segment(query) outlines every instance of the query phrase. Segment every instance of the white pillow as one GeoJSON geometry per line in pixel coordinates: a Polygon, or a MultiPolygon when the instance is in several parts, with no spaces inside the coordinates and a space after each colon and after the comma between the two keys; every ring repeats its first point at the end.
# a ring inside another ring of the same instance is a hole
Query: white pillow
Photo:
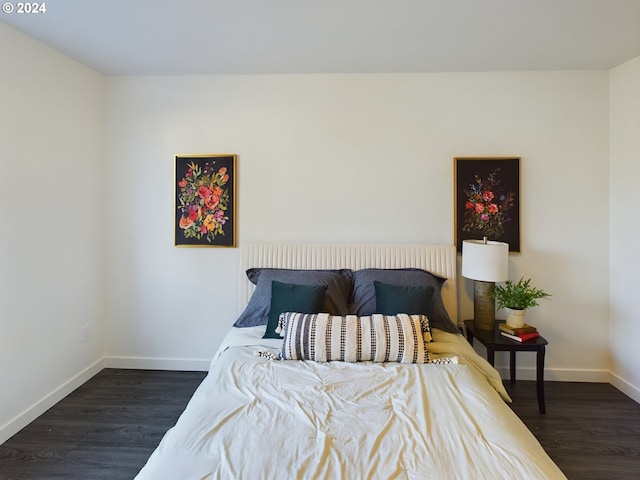
{"type": "Polygon", "coordinates": [[[333,361],[356,362],[364,361],[412,363],[427,363],[429,359],[425,343],[432,340],[429,332],[422,333],[421,323],[428,321],[424,315],[412,315],[406,314],[388,315],[376,314],[361,317],[354,315],[336,316],[325,313],[306,314],[291,312],[281,314],[281,321],[284,325],[284,339],[281,356],[283,360],[311,360],[321,362],[333,361]]]}

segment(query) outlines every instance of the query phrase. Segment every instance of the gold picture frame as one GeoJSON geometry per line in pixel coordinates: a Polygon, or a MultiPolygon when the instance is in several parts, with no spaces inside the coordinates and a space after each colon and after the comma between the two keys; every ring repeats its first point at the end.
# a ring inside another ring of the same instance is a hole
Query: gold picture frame
{"type": "Polygon", "coordinates": [[[183,247],[235,247],[236,243],[237,217],[236,219],[237,154],[175,154],[174,198],[175,204],[174,246],[183,247]]]}

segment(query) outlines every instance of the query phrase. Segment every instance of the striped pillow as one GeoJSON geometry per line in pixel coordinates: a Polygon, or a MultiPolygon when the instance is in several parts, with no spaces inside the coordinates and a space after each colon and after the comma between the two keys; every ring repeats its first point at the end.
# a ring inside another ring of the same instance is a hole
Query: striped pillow
{"type": "Polygon", "coordinates": [[[311,360],[321,362],[333,361],[356,362],[364,361],[412,363],[427,363],[429,359],[424,341],[431,341],[430,333],[422,333],[421,323],[427,316],[406,314],[388,315],[376,314],[360,317],[355,315],[335,316],[325,313],[306,314],[302,313],[286,312],[281,315],[281,319],[284,324],[284,339],[281,356],[285,360],[311,360]]]}

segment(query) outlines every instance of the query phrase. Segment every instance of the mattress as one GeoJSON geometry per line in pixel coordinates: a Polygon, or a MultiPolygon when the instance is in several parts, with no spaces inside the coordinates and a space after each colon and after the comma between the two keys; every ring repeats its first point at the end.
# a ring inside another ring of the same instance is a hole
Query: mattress
{"type": "Polygon", "coordinates": [[[175,426],[169,430],[136,478],[142,480],[327,478],[362,479],[366,478],[439,479],[559,479],[566,478],[544,451],[533,435],[506,404],[510,400],[497,372],[475,352],[462,336],[433,330],[434,341],[427,345],[433,363],[423,364],[278,361],[263,354],[277,355],[283,340],[261,338],[265,327],[232,328],[211,363],[209,374],[197,390],[175,426]]]}

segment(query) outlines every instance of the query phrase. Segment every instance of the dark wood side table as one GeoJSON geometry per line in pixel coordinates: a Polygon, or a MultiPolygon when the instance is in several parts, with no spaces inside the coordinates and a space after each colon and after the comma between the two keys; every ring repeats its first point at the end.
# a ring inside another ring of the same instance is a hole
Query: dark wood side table
{"type": "Polygon", "coordinates": [[[546,410],[544,394],[544,370],[545,348],[548,343],[541,335],[535,339],[520,343],[502,336],[498,327],[498,323],[504,323],[504,320],[497,320],[493,331],[489,330],[484,330],[475,328],[474,320],[464,320],[467,339],[472,346],[474,338],[478,339],[482,345],[486,346],[487,354],[487,359],[490,364],[494,366],[496,351],[506,351],[510,352],[510,381],[513,385],[516,380],[516,353],[522,351],[534,351],[537,353],[536,377],[537,395],[539,408],[540,413],[545,414],[546,410]]]}

